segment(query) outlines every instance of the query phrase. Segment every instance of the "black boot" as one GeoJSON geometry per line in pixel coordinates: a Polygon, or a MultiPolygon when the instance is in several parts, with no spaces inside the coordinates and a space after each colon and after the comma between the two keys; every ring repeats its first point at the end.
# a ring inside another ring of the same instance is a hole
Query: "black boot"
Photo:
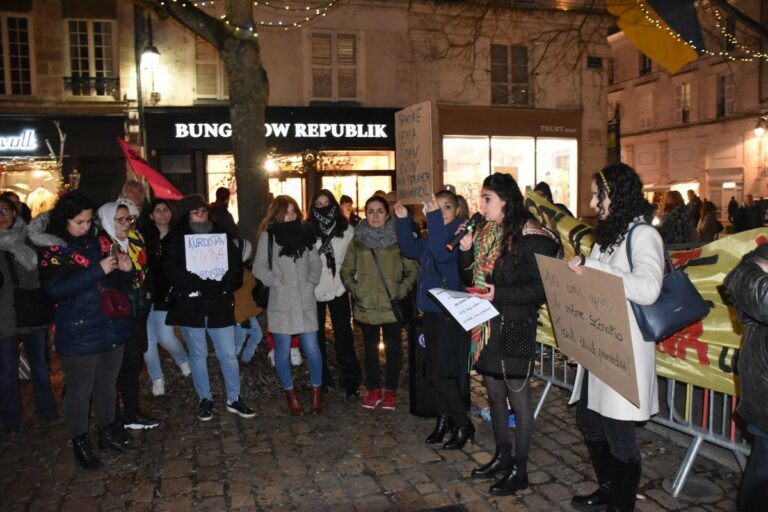
{"type": "Polygon", "coordinates": [[[615,475],[614,484],[611,489],[611,498],[609,507],[607,509],[608,512],[630,512],[634,511],[636,496],[641,473],[641,464],[640,460],[633,462],[625,462],[614,458],[615,475]]]}
{"type": "Polygon", "coordinates": [[[442,415],[437,418],[435,427],[432,433],[427,437],[426,442],[428,444],[437,444],[442,443],[446,433],[453,430],[453,422],[449,416],[442,415]]]}
{"type": "Polygon", "coordinates": [[[99,427],[98,430],[99,435],[98,446],[101,449],[111,449],[121,453],[127,451],[134,449],[124,428],[120,422],[113,422],[113,423],[104,427],[99,427]]]}
{"type": "Polygon", "coordinates": [[[471,476],[474,478],[485,479],[494,478],[498,472],[506,472],[512,469],[511,444],[507,443],[496,445],[496,450],[493,458],[486,464],[471,471],[471,476]]]}
{"type": "Polygon", "coordinates": [[[458,450],[463,449],[468,440],[474,442],[475,428],[471,421],[469,421],[466,427],[455,427],[451,438],[443,446],[444,449],[453,450],[458,450]]]}
{"type": "Polygon", "coordinates": [[[610,503],[610,490],[613,484],[614,474],[614,470],[613,463],[614,459],[610,452],[609,444],[605,441],[585,441],[598,482],[599,488],[591,494],[575,496],[571,501],[571,506],[575,509],[582,512],[604,512],[610,503]]]}
{"type": "Polygon", "coordinates": [[[503,496],[512,495],[521,490],[526,489],[529,485],[527,472],[524,468],[519,471],[516,467],[525,468],[525,462],[516,462],[510,470],[499,480],[492,485],[489,490],[489,493],[494,496],[503,496]]]}
{"type": "Polygon", "coordinates": [[[72,438],[72,442],[75,458],[82,469],[89,470],[96,470],[101,468],[102,464],[94,452],[90,439],[87,433],[77,437],[72,438]]]}

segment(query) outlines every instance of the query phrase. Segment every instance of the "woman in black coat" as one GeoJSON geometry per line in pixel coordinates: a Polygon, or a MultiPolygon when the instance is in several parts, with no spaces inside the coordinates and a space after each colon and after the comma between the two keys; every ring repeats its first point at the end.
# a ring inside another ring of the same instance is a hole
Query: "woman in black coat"
{"type": "Polygon", "coordinates": [[[49,246],[42,249],[39,263],[40,277],[46,291],[57,303],[55,317],[56,329],[55,344],[65,376],[66,394],[64,404],[64,414],[67,431],[71,437],[76,460],[85,469],[92,470],[100,468],[102,464],[93,451],[88,434],[91,403],[99,432],[99,447],[121,451],[129,446],[121,423],[115,421],[116,383],[122,360],[124,346],[130,335],[129,318],[109,318],[102,307],[101,296],[103,288],[128,288],[134,274],[132,261],[127,254],[110,255],[111,242],[107,236],[97,237],[92,227],[94,215],[93,204],[87,196],[76,190],[61,197],[48,217],[34,219],[44,225],[43,231],[50,236],[49,246]]]}
{"type": "Polygon", "coordinates": [[[467,235],[461,240],[459,262],[465,284],[488,290],[475,295],[491,301],[501,314],[472,334],[476,357],[475,369],[482,375],[488,394],[496,448],[495,455],[489,463],[473,471],[472,476],[479,478],[493,478],[497,473],[504,472],[504,476],[490,487],[490,494],[500,496],[512,494],[528,487],[527,461],[532,435],[534,417],[529,380],[533,370],[538,309],[545,300],[545,293],[535,258],[536,254],[555,256],[558,251],[558,244],[554,235],[530,217],[524,207],[522,195],[513,177],[507,174],[495,173],[484,180],[481,195],[480,209],[487,222],[481,229],[467,235]],[[508,400],[516,415],[515,442],[515,453],[512,457],[508,434],[508,400]],[[519,357],[511,358],[505,349],[505,338],[513,335],[521,342],[519,357]]]}

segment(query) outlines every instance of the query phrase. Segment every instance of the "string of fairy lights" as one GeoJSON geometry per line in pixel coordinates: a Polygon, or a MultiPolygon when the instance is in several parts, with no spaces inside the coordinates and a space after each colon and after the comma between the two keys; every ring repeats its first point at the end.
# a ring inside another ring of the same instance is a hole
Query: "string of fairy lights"
{"type": "MultiPolygon", "coordinates": [[[[225,14],[219,18],[239,35],[248,34],[255,38],[258,37],[257,27],[268,29],[287,30],[298,29],[318,18],[326,16],[332,8],[339,4],[341,0],[330,0],[320,4],[295,6],[290,4],[272,1],[254,1],[253,5],[257,8],[261,7],[271,11],[278,15],[277,20],[258,20],[249,26],[238,26],[231,22],[225,14]],[[287,16],[283,19],[279,16],[279,12],[287,16]]],[[[185,8],[192,6],[199,8],[217,5],[214,0],[161,0],[159,5],[163,6],[169,1],[178,4],[185,8]]]]}
{"type": "Polygon", "coordinates": [[[717,56],[726,58],[731,61],[748,62],[752,62],[756,59],[768,59],[768,54],[750,49],[737,41],[735,37],[721,24],[722,16],[718,9],[713,8],[716,26],[723,36],[727,38],[734,46],[749,56],[735,56],[729,51],[714,51],[698,46],[691,40],[686,40],[679,34],[670,27],[662,22],[659,18],[651,13],[642,0],[636,0],[636,3],[646,21],[661,31],[665,32],[674,39],[688,46],[696,51],[709,56],[717,56]]]}

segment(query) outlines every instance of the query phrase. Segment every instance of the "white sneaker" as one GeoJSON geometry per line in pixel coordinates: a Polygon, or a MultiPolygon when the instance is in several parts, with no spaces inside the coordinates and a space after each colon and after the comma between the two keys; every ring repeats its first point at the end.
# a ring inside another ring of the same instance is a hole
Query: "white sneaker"
{"type": "Polygon", "coordinates": [[[188,377],[191,373],[191,369],[189,364],[188,362],[184,362],[179,365],[179,368],[181,372],[184,377],[188,377]]]}
{"type": "Polygon", "coordinates": [[[290,362],[292,366],[300,366],[302,363],[302,358],[300,350],[298,347],[294,347],[290,349],[290,362]]]}
{"type": "Polygon", "coordinates": [[[268,354],[268,359],[273,367],[275,367],[275,355],[274,350],[270,350],[268,354]]]}
{"type": "Polygon", "coordinates": [[[153,396],[161,396],[165,394],[164,380],[162,379],[152,380],[152,392],[153,396]]]}

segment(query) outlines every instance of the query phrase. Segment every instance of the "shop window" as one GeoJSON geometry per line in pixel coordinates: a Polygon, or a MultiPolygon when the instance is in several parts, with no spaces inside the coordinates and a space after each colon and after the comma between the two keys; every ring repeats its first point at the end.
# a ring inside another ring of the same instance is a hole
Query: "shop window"
{"type": "Polygon", "coordinates": [[[514,45],[510,46],[493,44],[491,48],[491,103],[495,105],[530,105],[530,89],[528,67],[528,49],[523,45],[514,45]]]}
{"type": "MultiPolygon", "coordinates": [[[[305,206],[305,194],[306,194],[303,177],[281,177],[279,178],[269,178],[268,182],[269,192],[274,197],[281,195],[288,195],[294,199],[302,210],[302,214],[306,216],[305,206]]],[[[230,212],[232,207],[230,202],[230,212]]]]}
{"type": "Polygon", "coordinates": [[[65,32],[67,42],[66,75],[64,79],[64,86],[66,91],[73,96],[82,97],[119,97],[119,80],[117,76],[115,36],[115,22],[107,20],[75,19],[65,20],[65,32]]]}
{"type": "Polygon", "coordinates": [[[445,136],[443,140],[443,150],[444,166],[443,183],[453,185],[458,193],[466,198],[471,212],[478,212],[479,206],[480,192],[483,180],[489,175],[490,157],[489,138],[484,136],[478,137],[445,136]]]}
{"type": "Polygon", "coordinates": [[[535,139],[531,137],[491,137],[491,172],[498,172],[510,174],[514,177],[522,191],[535,186],[535,139]]]}
{"type": "Polygon", "coordinates": [[[228,209],[237,223],[238,219],[238,200],[236,190],[235,168],[234,157],[231,155],[208,155],[206,168],[207,178],[207,199],[209,203],[216,201],[215,193],[218,188],[224,187],[230,190],[230,199],[228,209]]]}
{"type": "Polygon", "coordinates": [[[192,159],[190,154],[182,154],[172,155],[160,155],[160,171],[165,178],[178,190],[183,194],[190,194],[195,192],[195,178],[193,171],[192,159]]]}
{"type": "Polygon", "coordinates": [[[684,83],[676,85],[676,101],[675,118],[677,123],[687,123],[691,121],[690,115],[691,111],[691,83],[684,83]]]}
{"type": "Polygon", "coordinates": [[[578,143],[576,139],[557,139],[537,138],[536,143],[536,182],[544,181],[549,184],[555,203],[561,203],[574,212],[577,198],[576,184],[578,183],[578,143]]]}
{"type": "Polygon", "coordinates": [[[735,89],[732,76],[733,75],[726,74],[717,76],[717,93],[716,116],[717,118],[721,118],[731,116],[734,111],[734,107],[735,89]]]}
{"type": "Polygon", "coordinates": [[[28,17],[22,16],[14,16],[0,15],[0,95],[31,95],[33,90],[32,73],[32,58],[30,26],[28,17]]]}
{"type": "Polygon", "coordinates": [[[226,70],[223,62],[217,49],[201,37],[196,35],[196,97],[199,99],[209,99],[224,100],[229,97],[229,91],[226,70]]]}
{"type": "Polygon", "coordinates": [[[356,34],[328,32],[314,32],[311,36],[312,98],[320,100],[354,100],[358,98],[357,69],[358,65],[357,52],[357,38],[356,34]]]}
{"type": "Polygon", "coordinates": [[[393,178],[388,175],[362,175],[342,176],[323,176],[321,182],[321,187],[331,191],[338,201],[342,195],[347,195],[353,199],[353,209],[359,216],[364,217],[364,204],[376,191],[380,190],[389,191],[393,189],[393,178]]]}
{"type": "Polygon", "coordinates": [[[642,76],[650,74],[652,69],[651,65],[651,61],[649,57],[642,53],[639,53],[639,75],[642,76]]]}

